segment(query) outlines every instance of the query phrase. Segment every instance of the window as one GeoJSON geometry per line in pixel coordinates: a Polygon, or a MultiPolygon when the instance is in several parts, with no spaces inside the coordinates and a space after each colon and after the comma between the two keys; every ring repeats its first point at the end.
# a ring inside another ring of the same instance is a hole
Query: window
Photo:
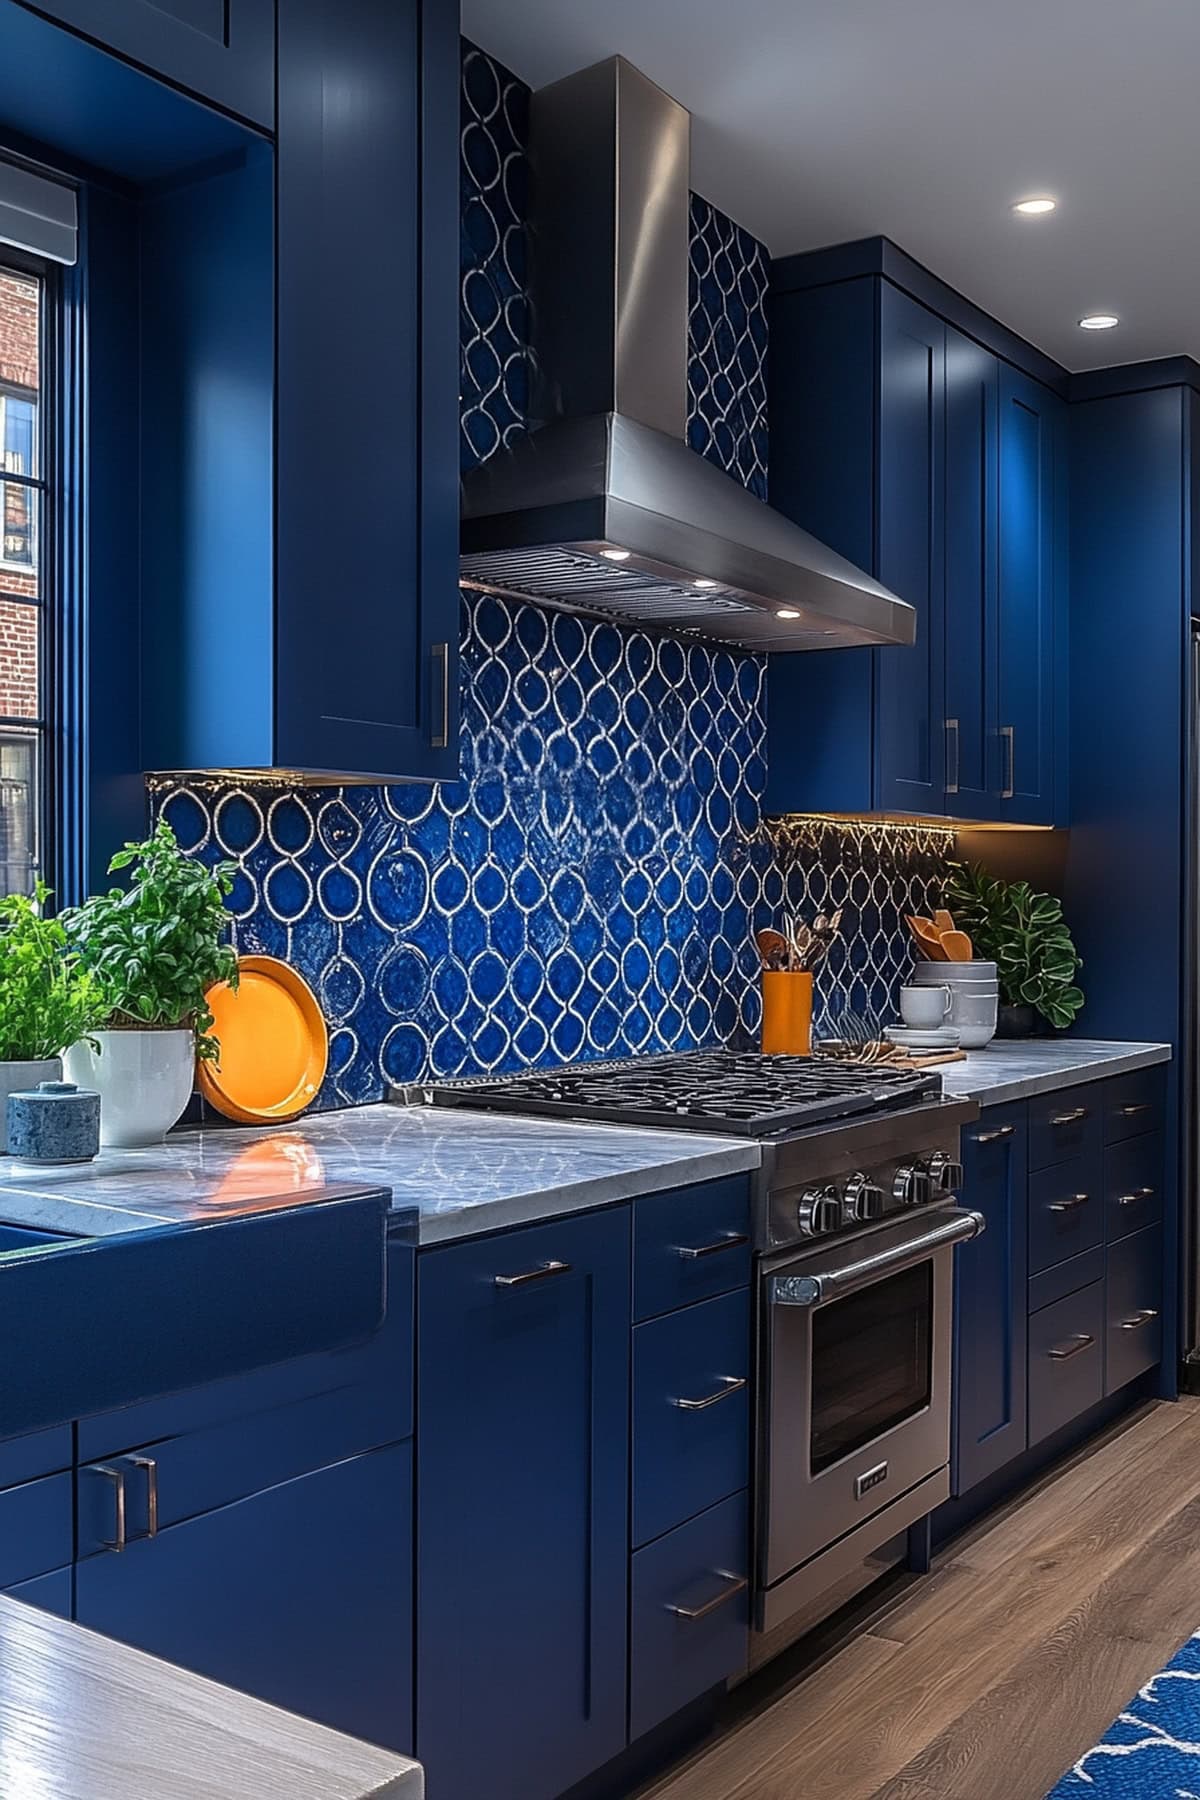
{"type": "Polygon", "coordinates": [[[47,601],[45,570],[38,550],[43,540],[47,499],[43,369],[46,334],[46,286],[42,274],[3,259],[11,253],[0,251],[0,630],[0,880],[4,892],[30,892],[42,866],[46,707],[44,698],[47,601]]]}

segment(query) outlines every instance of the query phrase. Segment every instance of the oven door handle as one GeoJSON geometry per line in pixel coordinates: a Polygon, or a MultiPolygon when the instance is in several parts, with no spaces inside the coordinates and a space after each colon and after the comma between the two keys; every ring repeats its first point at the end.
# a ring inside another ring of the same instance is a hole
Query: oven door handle
{"type": "Polygon", "coordinates": [[[846,1266],[821,1273],[799,1275],[775,1274],[770,1281],[771,1304],[813,1307],[858,1291],[885,1277],[912,1267],[939,1251],[956,1243],[967,1241],[981,1234],[987,1222],[980,1212],[956,1208],[939,1216],[939,1223],[931,1228],[914,1219],[914,1232],[903,1241],[846,1266]]]}

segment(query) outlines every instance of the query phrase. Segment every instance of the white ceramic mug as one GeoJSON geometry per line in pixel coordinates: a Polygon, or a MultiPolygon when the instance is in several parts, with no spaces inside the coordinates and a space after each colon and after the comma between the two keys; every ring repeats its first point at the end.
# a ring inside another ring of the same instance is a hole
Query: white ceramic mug
{"type": "Polygon", "coordinates": [[[951,1005],[950,991],[946,986],[921,985],[901,987],[900,992],[900,1012],[905,1023],[914,1028],[934,1028],[942,1025],[951,1005]]]}

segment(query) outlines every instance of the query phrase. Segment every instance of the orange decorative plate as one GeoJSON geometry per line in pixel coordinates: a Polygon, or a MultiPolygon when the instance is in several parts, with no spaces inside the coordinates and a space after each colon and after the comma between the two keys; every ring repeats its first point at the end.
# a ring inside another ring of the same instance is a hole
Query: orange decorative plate
{"type": "Polygon", "coordinates": [[[272,957],[251,955],[238,957],[240,983],[236,992],[223,982],[213,987],[207,996],[221,1050],[219,1063],[198,1063],[199,1092],[224,1116],[243,1123],[284,1122],[298,1117],[316,1097],[327,1068],[328,1044],[326,1025],[315,995],[299,974],[287,964],[272,957]]]}

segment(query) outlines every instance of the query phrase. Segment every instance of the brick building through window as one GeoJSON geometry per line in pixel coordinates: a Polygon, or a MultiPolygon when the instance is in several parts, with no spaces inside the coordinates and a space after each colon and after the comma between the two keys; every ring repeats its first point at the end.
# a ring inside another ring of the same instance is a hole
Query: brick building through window
{"type": "Polygon", "coordinates": [[[43,497],[41,393],[43,283],[37,276],[0,264],[0,880],[4,891],[30,891],[37,870],[42,701],[41,676],[43,573],[40,549],[43,497]]]}

